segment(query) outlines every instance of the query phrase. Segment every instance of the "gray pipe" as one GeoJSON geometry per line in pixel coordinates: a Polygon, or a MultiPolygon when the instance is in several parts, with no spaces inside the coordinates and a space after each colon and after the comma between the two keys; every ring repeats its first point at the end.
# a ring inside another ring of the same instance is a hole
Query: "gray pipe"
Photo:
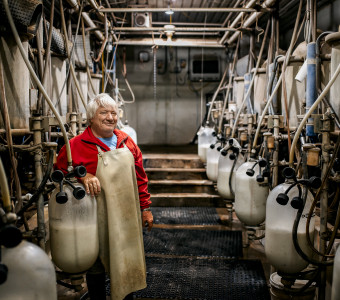
{"type": "MultiPolygon", "coordinates": [[[[79,4],[78,6],[77,0],[66,0],[73,9],[78,10],[79,8],[79,4]]],[[[59,0],[61,1],[63,0],[59,0]]]]}
{"type": "MultiPolygon", "coordinates": [[[[87,26],[91,28],[96,28],[96,26],[88,14],[89,13],[83,12],[82,11],[82,16],[87,26]]],[[[100,30],[95,30],[94,32],[97,38],[101,40],[102,42],[105,39],[104,36],[100,30]]]]}
{"type": "MultiPolygon", "coordinates": [[[[252,13],[252,15],[243,23],[242,28],[250,27],[253,23],[261,17],[264,13],[265,12],[262,11],[258,12],[252,13]]],[[[273,6],[275,4],[276,0],[267,0],[261,5],[263,9],[268,8],[269,8],[273,6]]],[[[240,31],[238,31],[233,34],[227,42],[229,44],[233,43],[239,35],[240,33],[240,31]]]]}

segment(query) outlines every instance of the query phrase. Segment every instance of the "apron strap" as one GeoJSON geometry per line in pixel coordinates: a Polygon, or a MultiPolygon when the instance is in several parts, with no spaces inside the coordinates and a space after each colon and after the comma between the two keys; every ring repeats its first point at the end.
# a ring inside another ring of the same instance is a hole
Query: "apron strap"
{"type": "Polygon", "coordinates": [[[108,164],[108,163],[103,154],[106,153],[97,145],[96,145],[98,152],[99,158],[100,156],[103,160],[104,166],[107,166],[108,164]]]}
{"type": "Polygon", "coordinates": [[[99,154],[104,153],[104,152],[97,144],[96,146],[99,154]]]}

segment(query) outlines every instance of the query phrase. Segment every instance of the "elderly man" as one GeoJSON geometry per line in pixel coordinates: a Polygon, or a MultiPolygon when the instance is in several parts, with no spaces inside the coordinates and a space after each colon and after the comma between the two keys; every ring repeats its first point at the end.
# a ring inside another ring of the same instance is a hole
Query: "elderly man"
{"type": "MultiPolygon", "coordinates": [[[[96,299],[106,299],[105,292],[105,270],[110,273],[111,281],[111,299],[130,299],[132,292],[146,287],[146,278],[145,261],[141,227],[148,226],[149,231],[153,225],[153,217],[149,207],[150,203],[150,195],[147,190],[147,177],[143,168],[141,152],[139,148],[127,134],[120,130],[116,129],[118,118],[118,110],[116,102],[106,94],[99,94],[88,104],[87,113],[89,125],[83,133],[70,140],[70,144],[74,166],[83,165],[87,168],[87,175],[80,179],[84,185],[87,193],[96,196],[98,208],[99,248],[99,258],[92,268],[87,272],[86,278],[91,300],[96,299]]],[[[63,146],[58,155],[56,167],[66,173],[67,167],[66,150],[63,146]]]]}

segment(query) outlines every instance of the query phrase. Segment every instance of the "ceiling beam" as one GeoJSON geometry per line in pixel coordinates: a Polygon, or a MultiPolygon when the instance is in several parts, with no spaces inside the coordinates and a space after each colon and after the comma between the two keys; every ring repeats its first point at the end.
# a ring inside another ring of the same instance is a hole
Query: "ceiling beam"
{"type": "MultiPolygon", "coordinates": [[[[171,22],[171,25],[178,26],[203,26],[218,27],[222,26],[222,23],[204,23],[186,22],[171,22]]],[[[168,22],[154,22],[153,20],[152,24],[155,25],[167,25],[170,23],[168,22]]]]}
{"type": "MultiPolygon", "coordinates": [[[[198,8],[188,7],[186,8],[170,8],[174,12],[209,12],[213,13],[213,12],[217,13],[228,12],[241,12],[250,13],[257,12],[257,10],[252,8],[217,8],[219,7],[213,8],[198,8]]],[[[128,12],[126,13],[139,12],[164,12],[164,13],[169,10],[169,8],[154,8],[146,7],[144,8],[98,8],[99,12],[108,13],[121,13],[128,12]]]]}
{"type": "MultiPolygon", "coordinates": [[[[217,27],[175,27],[171,30],[173,30],[176,32],[201,32],[199,31],[206,32],[211,32],[228,31],[232,31],[236,33],[237,29],[224,27],[225,28],[217,27]]],[[[133,31],[137,32],[158,31],[166,31],[167,29],[163,27],[113,27],[114,32],[115,31],[133,31]]]]}
{"type": "Polygon", "coordinates": [[[182,39],[178,38],[171,41],[164,40],[160,38],[135,38],[131,39],[125,38],[127,39],[121,39],[117,44],[125,46],[154,46],[189,47],[193,47],[216,48],[224,48],[224,46],[218,43],[218,39],[182,39]]]}

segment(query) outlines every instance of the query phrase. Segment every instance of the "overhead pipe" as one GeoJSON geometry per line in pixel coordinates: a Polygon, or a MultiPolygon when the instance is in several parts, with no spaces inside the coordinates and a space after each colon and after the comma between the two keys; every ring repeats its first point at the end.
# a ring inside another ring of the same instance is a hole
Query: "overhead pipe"
{"type": "MultiPolygon", "coordinates": [[[[231,28],[235,28],[238,24],[240,20],[241,20],[245,13],[244,12],[240,12],[229,27],[231,28]]],[[[249,8],[254,7],[257,1],[256,0],[252,0],[248,2],[248,3],[245,7],[245,8],[249,8]]],[[[226,32],[222,38],[220,39],[218,43],[220,44],[224,44],[224,42],[227,38],[229,36],[229,32],[226,32]]]]}
{"type": "MultiPolygon", "coordinates": [[[[264,13],[264,11],[259,11],[261,12],[256,12],[250,15],[249,18],[246,19],[242,25],[242,28],[245,28],[249,27],[259,19],[264,13]]],[[[271,7],[275,4],[276,0],[267,0],[261,5],[263,9],[266,9],[271,7]]],[[[230,44],[234,42],[239,35],[241,31],[237,31],[239,32],[235,32],[228,40],[227,43],[230,44]]]]}
{"type": "MultiPolygon", "coordinates": [[[[95,0],[88,0],[88,1],[92,8],[93,8],[96,10],[98,18],[103,22],[104,22],[106,27],[112,27],[110,22],[111,21],[107,20],[106,13],[105,15],[101,12],[99,10],[99,6],[95,0]]],[[[116,35],[117,34],[113,33],[113,36],[116,42],[117,41],[119,40],[116,35]]],[[[115,23],[117,23],[116,19],[113,13],[111,13],[111,15],[115,23]]],[[[110,8],[110,3],[106,0],[106,3],[109,8],[110,8]]],[[[88,18],[92,21],[90,18],[90,17],[88,18]]],[[[89,24],[88,26],[90,26],[89,24]]]]}
{"type": "MultiPolygon", "coordinates": [[[[87,26],[91,28],[97,28],[97,27],[92,20],[88,14],[89,13],[83,12],[82,11],[82,16],[87,26]]],[[[99,40],[104,41],[105,37],[104,36],[100,30],[95,30],[94,33],[99,40]]]]}
{"type": "MultiPolygon", "coordinates": [[[[223,27],[227,24],[230,19],[232,15],[232,12],[230,12],[221,26],[222,27],[223,27]]],[[[235,4],[234,3],[233,8],[237,8],[241,2],[243,0],[237,0],[235,4]]]]}
{"type": "MultiPolygon", "coordinates": [[[[118,24],[117,21],[117,20],[114,14],[112,13],[111,12],[111,16],[113,20],[113,22],[116,24],[114,25],[118,24]]],[[[108,0],[105,0],[107,7],[110,8],[111,6],[108,0]]]]}
{"type": "MultiPolygon", "coordinates": [[[[249,8],[247,4],[247,6],[243,8],[217,8],[219,7],[213,8],[194,8],[190,7],[182,8],[170,8],[174,12],[204,12],[211,13],[216,12],[214,13],[231,12],[243,12],[250,13],[257,12],[257,10],[255,9],[249,8]]],[[[169,10],[169,8],[155,8],[145,7],[143,8],[98,8],[99,12],[108,13],[112,12],[115,13],[124,13],[122,12],[130,13],[134,12],[139,13],[147,12],[156,13],[160,13],[164,12],[164,13],[169,10]]],[[[251,2],[257,2],[255,1],[257,0],[253,1],[251,2]]]]}
{"type": "MultiPolygon", "coordinates": [[[[204,31],[196,32],[178,32],[176,31],[175,33],[176,37],[183,36],[200,36],[204,35],[205,37],[210,36],[208,37],[212,36],[216,37],[219,36],[219,32],[202,32],[204,31]]],[[[158,32],[150,31],[149,31],[141,33],[144,35],[150,35],[155,36],[153,35],[163,36],[164,34],[164,30],[163,32],[159,31],[158,32]]],[[[136,35],[136,33],[131,31],[128,32],[120,31],[120,35],[121,34],[125,36],[129,36],[136,35]]],[[[138,30],[137,32],[139,32],[138,30]]]]}
{"type": "Polygon", "coordinates": [[[8,0],[3,0],[3,3],[5,10],[12,32],[21,54],[26,64],[33,79],[41,93],[43,94],[47,102],[55,116],[58,122],[64,138],[65,142],[66,150],[67,154],[68,170],[71,171],[73,167],[72,166],[72,158],[70,146],[66,131],[62,120],[59,114],[55,108],[52,101],[48,95],[34,71],[22,45],[20,38],[15,26],[8,4],[8,0]]]}
{"type": "MultiPolygon", "coordinates": [[[[77,12],[79,8],[79,6],[77,0],[66,0],[69,4],[71,7],[72,8],[76,10],[77,12]]],[[[61,1],[63,0],[59,0],[61,1]]]]}
{"type": "MultiPolygon", "coordinates": [[[[178,26],[207,26],[216,27],[223,27],[223,24],[221,23],[203,23],[197,22],[199,23],[189,22],[171,22],[171,25],[178,26]]],[[[167,25],[170,23],[168,22],[161,22],[153,21],[152,24],[155,25],[167,25]]],[[[117,24],[121,24],[123,22],[119,21],[118,20],[117,24]]]]}
{"type": "MultiPolygon", "coordinates": [[[[204,32],[229,31],[236,32],[237,30],[238,29],[227,27],[179,27],[175,27],[174,30],[176,33],[177,31],[184,32],[196,32],[200,31],[204,32]]],[[[113,30],[118,31],[133,31],[140,32],[159,31],[165,31],[167,30],[163,27],[113,27],[113,30]]]]}
{"type": "Polygon", "coordinates": [[[129,46],[134,45],[154,46],[177,47],[189,47],[212,48],[221,48],[225,49],[225,47],[217,42],[216,39],[202,39],[204,38],[196,39],[192,39],[186,38],[188,39],[177,38],[171,42],[163,40],[162,38],[137,38],[133,39],[127,38],[114,43],[116,44],[129,46]]]}

